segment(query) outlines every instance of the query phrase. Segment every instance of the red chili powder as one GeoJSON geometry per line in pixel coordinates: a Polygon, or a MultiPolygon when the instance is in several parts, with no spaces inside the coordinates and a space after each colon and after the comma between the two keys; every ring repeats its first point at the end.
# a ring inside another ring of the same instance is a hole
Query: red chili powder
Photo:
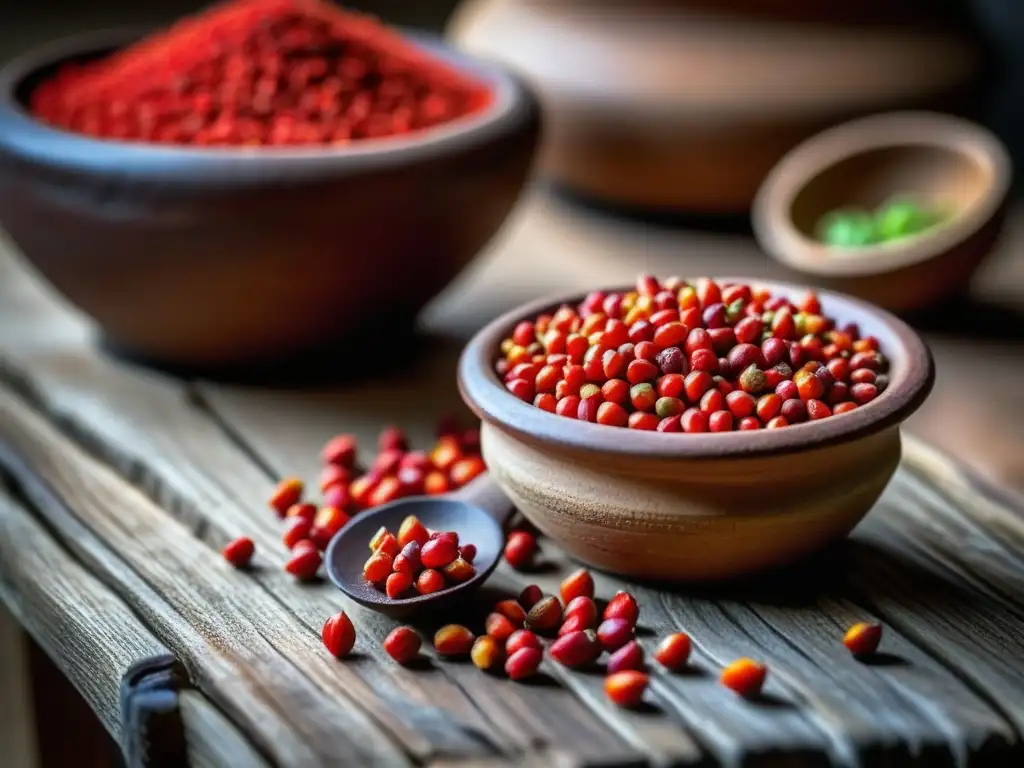
{"type": "Polygon", "coordinates": [[[64,66],[31,93],[30,111],[53,126],[98,138],[186,145],[263,146],[340,144],[425,130],[485,109],[494,98],[489,89],[422,51],[373,18],[345,11],[322,0],[237,0],[213,7],[102,59],[64,66]]]}

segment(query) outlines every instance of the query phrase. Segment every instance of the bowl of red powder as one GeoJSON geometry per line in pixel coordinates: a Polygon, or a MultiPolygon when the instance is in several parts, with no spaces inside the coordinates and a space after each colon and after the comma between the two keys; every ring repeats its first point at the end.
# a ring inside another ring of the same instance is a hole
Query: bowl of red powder
{"type": "Polygon", "coordinates": [[[412,325],[421,307],[451,281],[501,226],[525,184],[538,135],[539,113],[535,96],[501,67],[455,51],[428,37],[397,32],[370,18],[315,0],[235,0],[151,34],[115,32],[83,36],[46,46],[8,65],[0,76],[0,223],[42,275],[97,322],[106,338],[119,348],[162,364],[243,364],[280,358],[412,325]]]}

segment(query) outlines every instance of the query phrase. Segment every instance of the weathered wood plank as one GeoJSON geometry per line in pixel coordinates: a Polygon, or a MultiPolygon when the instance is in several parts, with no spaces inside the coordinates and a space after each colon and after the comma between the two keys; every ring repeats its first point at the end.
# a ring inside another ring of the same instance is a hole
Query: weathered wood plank
{"type": "Polygon", "coordinates": [[[187,748],[190,768],[268,768],[269,764],[253,747],[251,741],[237,730],[235,726],[198,691],[188,690],[180,692],[178,704],[187,736],[187,748]]]}
{"type": "Polygon", "coordinates": [[[37,749],[34,742],[35,722],[32,712],[31,690],[28,666],[27,637],[22,628],[0,600],[0,744],[4,745],[5,759],[11,768],[36,768],[39,764],[37,749]]]}
{"type": "Polygon", "coordinates": [[[44,514],[62,543],[88,564],[152,627],[155,634],[185,663],[196,682],[230,712],[278,763],[294,765],[312,765],[346,759],[362,764],[399,765],[405,762],[395,744],[361,711],[347,705],[351,698],[337,696],[334,667],[324,657],[314,634],[304,630],[284,608],[243,573],[234,571],[146,498],[105,467],[86,456],[8,391],[0,389],[0,461],[16,478],[26,496],[44,514]]]}

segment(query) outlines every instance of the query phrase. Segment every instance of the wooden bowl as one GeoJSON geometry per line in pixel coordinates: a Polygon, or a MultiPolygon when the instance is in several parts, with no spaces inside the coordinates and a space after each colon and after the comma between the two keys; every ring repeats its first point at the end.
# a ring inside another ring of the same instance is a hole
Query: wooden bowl
{"type": "Polygon", "coordinates": [[[1012,171],[1008,152],[991,131],[954,116],[920,112],[898,112],[856,120],[819,134],[788,154],[767,177],[752,208],[755,233],[763,248],[783,265],[818,285],[843,290],[895,311],[919,308],[966,288],[969,278],[992,248],[1001,229],[1012,171]],[[900,193],[910,193],[926,205],[940,205],[949,211],[946,221],[918,235],[891,242],[854,249],[832,249],[815,239],[815,225],[823,214],[843,206],[873,208],[900,193]]]}
{"type": "Polygon", "coordinates": [[[539,161],[542,172],[560,184],[586,196],[632,208],[703,213],[746,213],[764,177],[791,148],[822,130],[846,120],[884,110],[912,108],[972,109],[984,56],[969,26],[926,0],[823,2],[808,0],[550,0],[463,0],[448,26],[448,35],[467,51],[510,64],[536,87],[544,105],[545,129],[539,161]]]}
{"type": "MultiPolygon", "coordinates": [[[[566,302],[576,304],[582,295],[535,302],[502,316],[480,331],[468,344],[458,365],[461,396],[482,420],[482,451],[492,475],[523,514],[568,553],[591,566],[632,577],[693,582],[734,577],[793,562],[846,535],[871,508],[895,471],[900,457],[899,424],[920,406],[931,390],[934,372],[930,351],[904,322],[861,301],[835,293],[819,293],[824,311],[842,322],[858,322],[862,333],[876,335],[891,364],[889,385],[876,400],[847,414],[776,430],[696,434],[645,432],[581,422],[545,412],[508,394],[493,369],[502,339],[510,335],[515,324],[566,302]]],[[[743,280],[796,299],[807,289],[790,284],[743,280]]]]}
{"type": "Polygon", "coordinates": [[[138,33],[90,34],[47,46],[7,66],[0,74],[0,222],[34,267],[64,295],[96,320],[106,337],[122,349],[157,362],[190,365],[248,363],[287,357],[352,336],[373,334],[381,324],[411,326],[417,312],[458,274],[501,226],[524,185],[538,136],[539,109],[530,91],[502,69],[417,35],[411,38],[430,53],[493,87],[495,102],[481,113],[410,137],[376,140],[340,148],[253,149],[175,147],[99,140],[51,128],[34,119],[23,106],[31,88],[63,61],[95,57],[138,38],[138,33]]]}

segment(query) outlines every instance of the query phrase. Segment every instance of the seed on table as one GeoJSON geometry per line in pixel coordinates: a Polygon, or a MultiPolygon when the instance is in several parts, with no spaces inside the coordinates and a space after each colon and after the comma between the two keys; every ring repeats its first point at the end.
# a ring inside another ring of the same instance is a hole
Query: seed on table
{"type": "Polygon", "coordinates": [[[487,617],[485,621],[485,634],[498,641],[504,643],[516,631],[516,627],[509,618],[499,613],[492,612],[487,617]]]}
{"type": "Polygon", "coordinates": [[[313,532],[315,533],[319,531],[328,541],[349,522],[350,518],[342,509],[331,506],[324,506],[317,513],[313,522],[313,532]]]}
{"type": "Polygon", "coordinates": [[[581,631],[594,628],[593,625],[588,623],[587,617],[581,614],[577,614],[570,616],[563,616],[563,620],[556,634],[560,637],[575,631],[581,631]]]}
{"type": "Polygon", "coordinates": [[[289,519],[282,537],[283,542],[286,548],[291,549],[300,541],[309,539],[311,535],[312,525],[308,519],[303,517],[293,517],[289,519]]]}
{"type": "Polygon", "coordinates": [[[597,636],[603,648],[613,653],[634,638],[634,625],[627,620],[622,618],[604,619],[597,629],[597,636]]]}
{"type": "Polygon", "coordinates": [[[366,503],[368,507],[372,507],[381,506],[399,498],[401,491],[401,485],[397,478],[393,476],[387,476],[382,478],[375,488],[373,488],[368,497],[366,503]]]}
{"type": "Polygon", "coordinates": [[[612,673],[605,679],[604,686],[606,694],[610,700],[620,707],[629,708],[637,707],[642,701],[644,693],[648,685],[648,676],[643,672],[636,670],[627,670],[612,673]]]}
{"type": "Polygon", "coordinates": [[[323,625],[321,635],[323,643],[330,653],[337,658],[348,656],[354,646],[356,636],[355,629],[350,619],[344,611],[328,618],[323,625]]]}
{"type": "Polygon", "coordinates": [[[460,583],[470,580],[476,573],[475,568],[469,563],[460,557],[457,558],[441,569],[445,578],[448,583],[460,583]]]}
{"type": "Polygon", "coordinates": [[[426,528],[418,518],[413,515],[409,515],[403,521],[399,529],[397,540],[401,548],[405,548],[410,542],[415,542],[421,547],[429,538],[429,534],[426,528]]]}
{"type": "Polygon", "coordinates": [[[516,569],[526,568],[532,561],[537,548],[536,538],[531,533],[524,531],[512,531],[508,536],[504,550],[504,556],[509,565],[516,569]]]}
{"type": "Polygon", "coordinates": [[[593,598],[595,588],[593,578],[588,569],[580,568],[575,571],[562,580],[560,587],[560,591],[563,603],[567,605],[574,599],[578,597],[582,597],[593,598]]]}
{"type": "Polygon", "coordinates": [[[403,548],[397,557],[393,560],[393,571],[398,572],[405,573],[414,578],[423,568],[420,556],[420,545],[415,541],[410,541],[403,548]]]}
{"type": "Polygon", "coordinates": [[[639,614],[639,607],[635,599],[631,594],[620,590],[613,597],[606,606],[602,617],[604,620],[613,619],[623,619],[635,627],[639,614]]]}
{"type": "Polygon", "coordinates": [[[332,507],[344,512],[350,505],[352,497],[347,484],[332,486],[325,491],[323,495],[323,507],[332,507]]]}
{"type": "Polygon", "coordinates": [[[319,477],[319,484],[321,492],[325,492],[330,488],[334,486],[346,486],[352,479],[350,470],[346,468],[333,464],[327,464],[321,471],[319,477]]]}
{"type": "Polygon", "coordinates": [[[654,653],[654,657],[661,665],[670,670],[677,671],[686,666],[691,652],[691,639],[687,634],[680,632],[668,635],[660,641],[654,653]]]}
{"type": "Polygon", "coordinates": [[[472,632],[467,628],[461,625],[451,624],[443,627],[437,631],[434,637],[434,647],[439,654],[446,657],[455,657],[467,655],[472,648],[475,638],[472,632]]]}
{"type": "Polygon", "coordinates": [[[311,523],[315,518],[317,508],[314,504],[308,503],[296,503],[289,507],[285,514],[285,518],[288,522],[292,519],[304,519],[311,523]]]}
{"type": "Polygon", "coordinates": [[[443,575],[439,571],[432,569],[426,569],[421,572],[416,581],[416,589],[422,595],[434,593],[443,590],[446,585],[443,575]]]}
{"type": "MultiPolygon", "coordinates": [[[[525,611],[533,607],[543,596],[543,592],[538,585],[529,585],[521,591],[518,600],[519,603],[525,611]]],[[[524,617],[525,620],[525,612],[524,617]]]]}
{"type": "Polygon", "coordinates": [[[879,646],[882,635],[882,625],[875,623],[860,622],[851,626],[843,638],[843,643],[854,656],[863,657],[873,654],[879,646]]]}
{"type": "Polygon", "coordinates": [[[408,439],[404,431],[396,426],[388,426],[383,429],[379,435],[378,440],[378,447],[379,451],[398,450],[403,452],[408,450],[408,439]]]}
{"type": "Polygon", "coordinates": [[[513,626],[518,628],[523,626],[527,616],[526,610],[523,607],[517,600],[508,599],[497,602],[494,607],[494,612],[504,616],[509,619],[513,626]]]}
{"type": "Polygon", "coordinates": [[[412,587],[413,583],[413,578],[408,573],[398,572],[393,572],[386,578],[385,587],[385,592],[388,598],[393,600],[398,599],[412,587]]]}
{"type": "Polygon", "coordinates": [[[606,667],[607,674],[613,674],[617,672],[628,670],[643,670],[645,655],[642,647],[636,640],[632,640],[613,653],[609,658],[606,667]]]}
{"type": "Polygon", "coordinates": [[[763,686],[767,673],[767,667],[748,658],[742,658],[733,662],[723,669],[720,679],[721,683],[743,697],[754,697],[759,694],[763,686]]]}
{"type": "Polygon", "coordinates": [[[506,655],[510,656],[522,648],[531,648],[542,649],[542,643],[535,633],[526,629],[518,629],[508,639],[505,644],[506,655]]]}
{"type": "Polygon", "coordinates": [[[464,458],[459,460],[451,467],[449,475],[452,483],[455,487],[461,487],[466,485],[474,479],[486,471],[486,466],[482,458],[478,456],[473,456],[464,458]]]}
{"type": "Polygon", "coordinates": [[[243,568],[248,565],[255,552],[255,546],[252,540],[247,537],[239,537],[226,544],[222,550],[223,557],[233,566],[237,568],[243,568]]]}
{"type": "Polygon", "coordinates": [[[305,540],[299,542],[293,547],[291,557],[284,566],[285,570],[301,581],[309,581],[314,579],[322,562],[321,555],[312,541],[305,540]]]}
{"type": "Polygon", "coordinates": [[[426,568],[439,569],[443,568],[458,558],[458,545],[449,538],[430,539],[421,546],[420,556],[422,564],[426,568]]]}
{"type": "Polygon", "coordinates": [[[386,552],[379,551],[371,555],[369,559],[365,562],[363,570],[363,578],[368,582],[378,584],[384,582],[393,571],[393,560],[386,552]]]}
{"type": "Polygon", "coordinates": [[[300,479],[292,477],[284,479],[278,484],[268,500],[269,506],[276,511],[279,517],[284,517],[288,510],[291,506],[300,502],[304,488],[304,484],[300,479]]]}
{"type": "Polygon", "coordinates": [[[573,668],[592,664],[600,656],[602,648],[593,630],[582,630],[565,634],[552,643],[548,650],[551,656],[562,665],[573,668]]]}
{"type": "Polygon", "coordinates": [[[470,654],[471,659],[474,665],[481,670],[488,671],[498,668],[504,660],[504,653],[500,643],[491,636],[486,635],[478,637],[474,642],[470,654]]]}
{"type": "Polygon", "coordinates": [[[574,598],[566,604],[563,614],[563,618],[567,620],[572,617],[578,616],[583,624],[582,629],[596,627],[598,614],[596,605],[591,597],[585,595],[581,595],[574,598]]]}
{"type": "Polygon", "coordinates": [[[505,672],[511,680],[520,680],[535,675],[543,658],[543,653],[539,648],[529,647],[522,647],[509,655],[505,663],[505,672]]]}
{"type": "Polygon", "coordinates": [[[562,607],[557,598],[548,596],[542,599],[530,609],[526,617],[526,626],[533,631],[547,632],[556,628],[560,625],[562,617],[562,607]]]}
{"type": "Polygon", "coordinates": [[[407,626],[401,626],[391,631],[383,641],[384,650],[399,664],[407,664],[418,656],[423,641],[415,630],[407,626]]]}

